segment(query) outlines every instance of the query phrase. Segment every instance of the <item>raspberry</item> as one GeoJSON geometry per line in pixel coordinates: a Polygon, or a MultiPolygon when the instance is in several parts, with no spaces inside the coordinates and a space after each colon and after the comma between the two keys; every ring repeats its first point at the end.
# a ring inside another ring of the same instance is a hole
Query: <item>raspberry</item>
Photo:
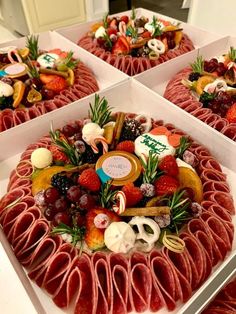
{"type": "Polygon", "coordinates": [[[137,187],[135,187],[133,183],[129,183],[124,186],[123,186],[122,190],[125,194],[126,198],[126,206],[129,207],[135,206],[137,204],[142,200],[143,196],[141,189],[137,187]]]}
{"type": "Polygon", "coordinates": [[[133,153],[135,148],[133,141],[125,140],[127,141],[123,141],[119,143],[116,147],[116,150],[125,151],[131,153],[133,153]]]}
{"type": "Polygon", "coordinates": [[[167,155],[161,160],[159,165],[159,169],[165,172],[165,174],[169,175],[170,176],[176,177],[178,175],[179,171],[177,163],[175,158],[171,155],[167,155]]]}
{"type": "Polygon", "coordinates": [[[99,177],[94,169],[90,168],[85,170],[84,170],[79,177],[78,182],[80,185],[88,190],[95,192],[99,191],[101,186],[101,183],[99,177]]]}

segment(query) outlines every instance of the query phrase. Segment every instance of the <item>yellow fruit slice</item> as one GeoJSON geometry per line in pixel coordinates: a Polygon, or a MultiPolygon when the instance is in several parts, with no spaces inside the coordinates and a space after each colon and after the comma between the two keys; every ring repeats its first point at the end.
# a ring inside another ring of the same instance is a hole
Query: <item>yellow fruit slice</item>
{"type": "Polygon", "coordinates": [[[72,69],[68,68],[68,78],[66,79],[69,86],[72,86],[74,83],[75,78],[74,73],[74,71],[72,69]]]}
{"type": "Polygon", "coordinates": [[[203,189],[201,180],[198,175],[194,171],[189,168],[185,167],[179,167],[179,171],[178,178],[180,185],[180,187],[181,189],[187,187],[192,189],[194,193],[194,200],[200,204],[203,198],[203,189]]]}
{"type": "Polygon", "coordinates": [[[211,83],[214,82],[215,79],[211,76],[203,75],[205,76],[201,76],[197,81],[196,86],[196,91],[198,95],[201,95],[202,94],[204,89],[206,85],[211,83]]]}
{"type": "Polygon", "coordinates": [[[20,82],[19,80],[15,82],[13,86],[14,91],[13,96],[13,101],[14,99],[13,106],[14,108],[18,107],[20,104],[24,94],[25,89],[25,85],[21,80],[20,82]]]}
{"type": "Polygon", "coordinates": [[[62,166],[51,166],[53,167],[46,168],[40,171],[36,174],[35,175],[33,174],[31,178],[32,180],[32,194],[33,196],[37,194],[38,192],[46,189],[51,186],[51,179],[53,175],[60,172],[65,171],[70,172],[68,171],[73,171],[74,168],[66,168],[62,166]]]}
{"type": "Polygon", "coordinates": [[[104,25],[103,24],[102,22],[98,22],[96,23],[91,26],[91,30],[92,32],[96,32],[99,27],[104,25]]]}
{"type": "Polygon", "coordinates": [[[19,49],[18,51],[21,57],[24,59],[29,55],[29,48],[25,47],[26,48],[19,49]]]}
{"type": "MultiPolygon", "coordinates": [[[[175,34],[174,40],[176,45],[177,46],[180,42],[181,41],[183,36],[183,32],[179,30],[180,31],[176,31],[175,34]]],[[[173,25],[170,25],[166,26],[163,30],[164,32],[177,30],[178,28],[177,26],[173,25]]]]}
{"type": "Polygon", "coordinates": [[[164,32],[171,31],[178,29],[178,27],[174,25],[167,25],[169,26],[165,26],[163,29],[164,32]]]}
{"type": "Polygon", "coordinates": [[[28,94],[27,97],[28,102],[32,103],[37,102],[41,100],[42,100],[42,96],[41,93],[36,90],[37,89],[32,88],[31,89],[28,94]]]}

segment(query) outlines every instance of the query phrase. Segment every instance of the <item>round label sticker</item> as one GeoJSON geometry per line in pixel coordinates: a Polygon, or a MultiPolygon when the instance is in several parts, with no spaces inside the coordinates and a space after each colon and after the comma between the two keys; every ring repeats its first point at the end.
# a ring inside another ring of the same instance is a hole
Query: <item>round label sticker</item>
{"type": "Polygon", "coordinates": [[[13,64],[12,64],[4,68],[4,71],[9,75],[16,75],[21,74],[26,70],[26,66],[23,64],[19,63],[15,63],[13,64]]]}
{"type": "Polygon", "coordinates": [[[112,178],[116,179],[126,177],[131,172],[132,166],[130,161],[126,158],[122,156],[112,156],[105,159],[105,160],[102,165],[102,168],[105,173],[112,178]]]}
{"type": "Polygon", "coordinates": [[[41,67],[46,68],[52,68],[55,64],[55,62],[59,57],[60,56],[54,53],[45,53],[41,55],[37,58],[37,61],[40,65],[41,67]]]}

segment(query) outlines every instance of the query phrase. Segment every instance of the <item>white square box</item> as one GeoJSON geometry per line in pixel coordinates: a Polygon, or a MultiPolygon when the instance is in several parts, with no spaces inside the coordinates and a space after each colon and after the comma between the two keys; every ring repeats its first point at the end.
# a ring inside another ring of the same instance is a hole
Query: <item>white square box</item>
{"type": "MultiPolygon", "coordinates": [[[[100,60],[83,49],[79,47],[64,37],[57,33],[49,31],[50,32],[39,33],[39,49],[44,50],[48,50],[52,49],[59,48],[66,51],[74,51],[74,58],[81,60],[94,74],[98,84],[99,90],[103,90],[129,78],[128,76],[105,62],[100,60]]],[[[0,44],[0,47],[15,46],[18,48],[23,48],[26,44],[26,37],[21,37],[21,38],[3,43],[0,44]]],[[[0,138],[5,133],[9,131],[10,129],[0,133],[0,138]]],[[[15,129],[21,127],[21,125],[15,126],[15,129]]]]}
{"type": "MultiPolygon", "coordinates": [[[[201,123],[195,118],[184,112],[135,80],[130,80],[121,83],[100,93],[101,96],[105,96],[115,111],[120,111],[140,113],[151,116],[156,119],[162,119],[166,122],[171,123],[193,137],[197,141],[208,148],[212,154],[221,164],[224,172],[227,174],[228,180],[234,200],[236,200],[236,165],[235,161],[236,147],[231,141],[219,136],[216,131],[208,126],[201,123]]],[[[49,113],[47,116],[42,116],[35,120],[29,121],[20,131],[17,135],[18,140],[12,148],[12,145],[15,135],[9,133],[5,143],[0,139],[0,148],[4,144],[5,148],[1,155],[2,162],[0,164],[0,179],[1,189],[0,196],[5,194],[10,172],[14,169],[20,157],[19,153],[24,151],[28,145],[48,133],[52,120],[55,128],[62,127],[66,122],[87,116],[89,102],[93,102],[95,96],[91,95],[68,106],[49,113]]],[[[200,308],[205,301],[206,292],[210,289],[214,289],[214,283],[218,280],[223,281],[229,264],[236,254],[236,235],[234,236],[233,249],[222,263],[216,266],[214,271],[201,287],[195,292],[190,300],[184,304],[179,304],[174,314],[189,314],[195,313],[192,309],[200,308]]],[[[24,270],[16,260],[8,242],[4,241],[4,246],[12,264],[15,268],[25,287],[32,303],[36,309],[43,308],[43,313],[54,314],[61,314],[66,312],[55,306],[50,297],[33,282],[28,279],[24,274],[24,270]]],[[[20,299],[23,287],[19,287],[19,293],[13,297],[20,299]]],[[[166,308],[157,313],[163,314],[166,313],[166,308]]],[[[236,227],[236,220],[234,216],[233,222],[236,227]]],[[[11,290],[9,294],[11,297],[11,290]]]]}
{"type": "MultiPolygon", "coordinates": [[[[206,31],[188,24],[177,20],[146,9],[138,8],[136,11],[139,17],[143,16],[148,17],[151,21],[154,15],[164,20],[176,23],[181,22],[181,28],[183,28],[183,32],[187,34],[192,41],[196,49],[216,40],[222,37],[222,36],[206,31]]],[[[63,28],[57,29],[54,31],[60,34],[77,44],[80,38],[84,36],[90,29],[90,26],[94,24],[96,21],[91,21],[89,22],[75,25],[63,28]]],[[[131,15],[131,10],[123,12],[111,15],[114,16],[131,15]]],[[[101,20],[96,20],[101,22],[101,20]]]]}

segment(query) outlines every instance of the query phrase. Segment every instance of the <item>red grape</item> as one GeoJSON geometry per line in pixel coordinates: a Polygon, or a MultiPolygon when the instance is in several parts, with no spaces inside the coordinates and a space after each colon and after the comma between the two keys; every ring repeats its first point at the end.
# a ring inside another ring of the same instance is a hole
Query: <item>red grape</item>
{"type": "Polygon", "coordinates": [[[75,131],[74,127],[71,125],[65,125],[62,129],[63,134],[67,137],[70,137],[74,135],[75,131]]]}
{"type": "Polygon", "coordinates": [[[66,195],[68,199],[72,202],[78,202],[80,198],[81,194],[81,191],[79,186],[73,185],[75,186],[71,186],[67,191],[67,194],[66,195]]]}
{"type": "Polygon", "coordinates": [[[52,99],[54,98],[55,94],[55,92],[51,90],[47,89],[44,87],[43,86],[41,90],[42,98],[47,100],[52,99]]]}
{"type": "Polygon", "coordinates": [[[49,188],[45,190],[44,195],[44,196],[46,203],[52,204],[55,203],[56,200],[60,198],[60,194],[58,190],[57,189],[53,187],[49,187],[49,188]]]}
{"type": "Polygon", "coordinates": [[[78,206],[82,209],[88,210],[94,207],[96,203],[94,198],[91,195],[87,194],[83,194],[80,198],[78,204],[78,206]]]}
{"type": "Polygon", "coordinates": [[[70,217],[68,213],[62,212],[58,212],[54,217],[52,223],[55,226],[60,225],[58,224],[63,223],[67,225],[70,225],[70,217]]]}
{"type": "Polygon", "coordinates": [[[63,197],[61,197],[57,200],[56,200],[53,207],[55,212],[62,212],[66,211],[67,207],[68,209],[68,204],[65,198],[63,197]]]}
{"type": "Polygon", "coordinates": [[[49,206],[50,207],[48,207],[44,210],[44,214],[45,218],[49,221],[52,221],[55,215],[55,212],[53,208],[49,206]]]}

